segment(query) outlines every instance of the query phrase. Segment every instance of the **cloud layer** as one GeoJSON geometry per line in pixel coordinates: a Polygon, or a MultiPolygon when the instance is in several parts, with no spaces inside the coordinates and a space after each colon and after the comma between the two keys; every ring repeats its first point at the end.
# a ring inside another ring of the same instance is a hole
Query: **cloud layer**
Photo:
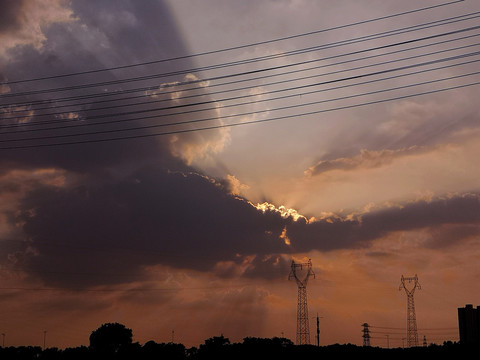
{"type": "MultiPolygon", "coordinates": [[[[333,216],[313,221],[301,217],[285,216],[273,209],[261,211],[244,199],[230,194],[230,189],[221,183],[197,173],[173,172],[163,167],[145,167],[122,179],[99,177],[89,183],[62,186],[48,185],[39,186],[25,194],[17,211],[9,215],[12,228],[17,228],[17,255],[10,258],[10,264],[41,278],[49,285],[75,286],[92,285],[129,281],[142,275],[145,267],[159,264],[179,268],[207,271],[219,271],[218,264],[225,261],[244,269],[239,272],[248,277],[261,277],[282,276],[289,263],[276,254],[306,253],[315,250],[325,251],[362,247],[393,232],[427,229],[434,231],[443,226],[470,226],[470,231],[457,232],[449,242],[459,241],[475,232],[480,222],[480,197],[476,194],[456,196],[441,199],[421,200],[348,217],[333,216]],[[112,281],[108,274],[128,274],[126,277],[118,276],[112,281]],[[72,282],[71,275],[86,275],[72,282]],[[253,255],[253,261],[244,262],[253,255]],[[70,274],[62,278],[61,273],[70,274]],[[93,273],[99,276],[86,276],[93,273]]],[[[430,247],[445,247],[445,240],[433,238],[430,247]]]]}

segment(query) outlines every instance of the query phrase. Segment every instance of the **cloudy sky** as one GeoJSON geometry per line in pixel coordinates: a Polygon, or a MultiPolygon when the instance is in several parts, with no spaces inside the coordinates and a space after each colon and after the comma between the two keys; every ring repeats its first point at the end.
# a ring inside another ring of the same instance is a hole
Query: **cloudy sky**
{"type": "Polygon", "coordinates": [[[47,330],[47,346],[63,347],[86,345],[91,331],[106,322],[120,322],[133,329],[135,341],[172,341],[195,347],[210,337],[222,334],[237,342],[247,336],[295,338],[297,285],[288,279],[291,261],[303,262],[311,258],[316,276],[307,286],[313,343],[316,313],[321,317],[321,344],[362,343],[361,323],[371,324],[373,345],[401,346],[406,322],[406,294],[399,290],[401,276],[418,276],[422,288],[414,294],[420,338],[434,343],[458,339],[457,308],[469,303],[480,306],[480,213],[479,160],[480,4],[474,1],[315,0],[143,0],[0,0],[0,327],[7,345],[42,345],[47,330]]]}

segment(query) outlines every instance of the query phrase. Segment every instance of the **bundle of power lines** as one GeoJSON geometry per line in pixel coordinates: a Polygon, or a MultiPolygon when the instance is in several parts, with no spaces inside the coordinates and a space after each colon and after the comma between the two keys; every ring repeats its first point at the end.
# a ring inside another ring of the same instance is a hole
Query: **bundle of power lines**
{"type": "MultiPolygon", "coordinates": [[[[401,343],[403,347],[405,346],[406,334],[406,328],[371,326],[369,327],[374,329],[368,332],[374,334],[369,337],[374,340],[376,346],[399,347],[401,343]]],[[[419,335],[421,336],[420,340],[426,339],[427,344],[435,343],[439,343],[441,344],[446,341],[458,341],[459,334],[458,331],[458,327],[441,327],[437,328],[422,328],[418,329],[419,335]]]]}
{"type": "Polygon", "coordinates": [[[480,85],[480,39],[479,11],[424,21],[415,24],[341,39],[346,34],[356,34],[356,29],[366,24],[387,22],[391,19],[403,19],[417,13],[429,14],[436,8],[454,5],[463,1],[450,2],[295,35],[189,55],[106,68],[42,76],[26,79],[9,79],[0,85],[0,150],[8,150],[114,141],[205,131],[251,124],[292,121],[299,126],[306,119],[317,121],[323,113],[363,107],[480,85]],[[338,32],[340,40],[329,42],[338,32]],[[252,57],[253,52],[266,55],[252,57]]]}

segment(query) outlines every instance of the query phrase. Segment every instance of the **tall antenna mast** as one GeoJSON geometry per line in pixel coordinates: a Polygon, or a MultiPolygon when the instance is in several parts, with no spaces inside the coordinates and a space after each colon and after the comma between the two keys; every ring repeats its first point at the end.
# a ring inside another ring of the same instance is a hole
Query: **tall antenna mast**
{"type": "Polygon", "coordinates": [[[417,287],[420,291],[421,287],[419,283],[417,275],[410,277],[404,277],[402,274],[401,279],[401,283],[399,288],[400,292],[403,288],[407,296],[407,347],[418,346],[418,334],[417,329],[415,309],[414,300],[414,293],[417,287]],[[413,286],[407,287],[406,283],[413,284],[413,286]]]}
{"type": "Polygon", "coordinates": [[[311,258],[305,263],[295,263],[292,259],[291,270],[289,280],[293,278],[295,279],[298,287],[297,316],[297,323],[296,344],[299,345],[310,344],[309,322],[307,300],[307,293],[306,288],[308,280],[311,276],[315,277],[312,267],[311,258]],[[306,271],[306,275],[302,278],[297,273],[298,270],[302,271],[305,267],[306,271]]]}

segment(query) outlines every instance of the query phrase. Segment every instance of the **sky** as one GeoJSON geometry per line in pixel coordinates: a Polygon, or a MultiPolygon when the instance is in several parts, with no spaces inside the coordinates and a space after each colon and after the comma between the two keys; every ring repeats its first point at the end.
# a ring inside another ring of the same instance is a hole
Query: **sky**
{"type": "Polygon", "coordinates": [[[134,341],[179,342],[191,347],[221,333],[235,343],[248,336],[296,338],[297,284],[289,278],[292,260],[301,263],[311,259],[315,276],[309,280],[307,291],[312,344],[320,316],[320,344],[362,344],[362,323],[370,324],[373,346],[401,346],[406,336],[406,293],[400,287],[401,277],[418,276],[421,288],[415,290],[415,306],[419,339],[434,343],[458,339],[457,307],[480,304],[480,186],[479,40],[479,1],[309,0],[151,0],[145,1],[121,0],[0,0],[0,330],[7,346],[34,345],[63,348],[88,344],[89,334],[105,322],[119,322],[133,330],[134,341]]]}

